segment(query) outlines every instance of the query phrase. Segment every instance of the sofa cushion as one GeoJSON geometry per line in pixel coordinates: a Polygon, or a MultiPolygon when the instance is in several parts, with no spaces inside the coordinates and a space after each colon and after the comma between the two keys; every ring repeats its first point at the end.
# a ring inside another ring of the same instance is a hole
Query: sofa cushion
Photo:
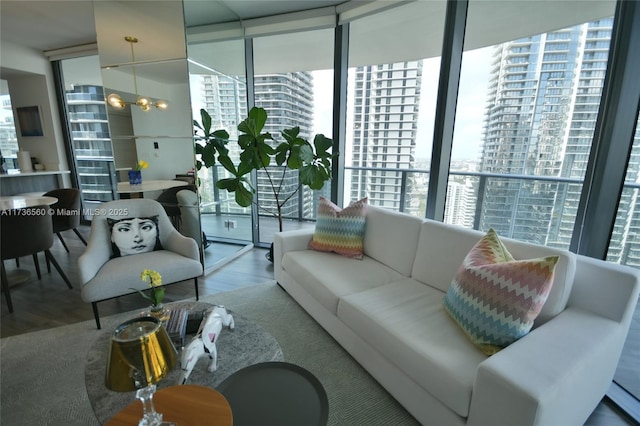
{"type": "Polygon", "coordinates": [[[334,252],[341,255],[361,260],[363,256],[363,242],[365,229],[367,206],[367,198],[353,202],[347,207],[342,209],[324,197],[319,197],[319,202],[315,232],[308,246],[315,251],[334,252]]]}
{"type": "MultiPolygon", "coordinates": [[[[415,263],[411,274],[412,278],[438,288],[446,292],[461,263],[469,251],[486,234],[479,231],[431,220],[425,220],[421,229],[415,263]]],[[[552,289],[545,304],[534,324],[534,328],[554,317],[565,309],[573,283],[576,264],[575,254],[565,250],[504,238],[500,238],[514,258],[521,259],[555,256],[559,257],[555,270],[552,289]]]]}
{"type": "Polygon", "coordinates": [[[364,254],[392,268],[407,277],[410,276],[414,261],[423,219],[416,217],[369,205],[367,213],[367,220],[364,241],[364,254]]]}
{"type": "Polygon", "coordinates": [[[329,311],[335,315],[337,311],[338,301],[340,297],[368,289],[400,279],[401,275],[395,271],[366,256],[361,260],[357,260],[330,253],[317,252],[312,250],[304,250],[300,251],[288,252],[282,258],[282,268],[295,278],[298,284],[302,287],[329,311]]]}
{"type": "Polygon", "coordinates": [[[474,344],[485,353],[491,355],[502,349],[528,333],[548,296],[553,280],[553,272],[559,256],[522,260],[515,260],[500,240],[494,230],[490,229],[488,233],[470,250],[452,281],[443,303],[445,309],[466,333],[474,344]]]}
{"type": "Polygon", "coordinates": [[[473,385],[478,365],[488,357],[478,351],[455,323],[442,309],[443,292],[411,279],[404,279],[395,282],[343,297],[338,304],[338,317],[357,334],[443,404],[461,416],[468,417],[473,385]]]}
{"type": "Polygon", "coordinates": [[[162,277],[163,284],[169,284],[193,278],[202,274],[202,265],[198,260],[190,259],[168,250],[160,250],[153,252],[115,258],[104,264],[95,277],[83,285],[81,292],[82,300],[86,302],[98,301],[119,296],[133,292],[133,289],[145,290],[149,288],[148,284],[140,279],[140,275],[143,269],[149,269],[157,271],[162,277]],[[120,278],[127,275],[131,279],[125,280],[120,278]]]}

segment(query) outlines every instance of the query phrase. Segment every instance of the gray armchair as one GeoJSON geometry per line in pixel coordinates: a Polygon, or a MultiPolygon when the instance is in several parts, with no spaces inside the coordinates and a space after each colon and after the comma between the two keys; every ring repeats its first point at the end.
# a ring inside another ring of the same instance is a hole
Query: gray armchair
{"type": "Polygon", "coordinates": [[[78,260],[80,276],[82,284],[81,296],[83,301],[92,303],[97,328],[101,329],[100,324],[97,303],[103,301],[134,293],[134,289],[144,290],[149,288],[147,283],[141,281],[140,276],[143,269],[157,270],[162,276],[163,286],[187,280],[194,279],[196,300],[198,299],[198,277],[202,275],[203,269],[200,259],[198,247],[194,239],[183,236],[173,226],[161,204],[152,199],[129,199],[108,202],[100,205],[92,219],[91,231],[87,248],[78,260]],[[162,249],[149,252],[120,257],[112,257],[111,232],[107,218],[115,219],[151,217],[158,216],[158,233],[162,249]]]}

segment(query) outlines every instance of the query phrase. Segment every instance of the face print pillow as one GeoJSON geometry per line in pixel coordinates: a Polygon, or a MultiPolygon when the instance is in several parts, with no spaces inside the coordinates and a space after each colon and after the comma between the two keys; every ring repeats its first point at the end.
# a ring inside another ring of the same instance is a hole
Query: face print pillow
{"type": "Polygon", "coordinates": [[[158,216],[151,216],[153,217],[117,219],[106,218],[111,230],[111,240],[113,253],[113,257],[125,256],[153,251],[162,249],[159,237],[158,216]]]}

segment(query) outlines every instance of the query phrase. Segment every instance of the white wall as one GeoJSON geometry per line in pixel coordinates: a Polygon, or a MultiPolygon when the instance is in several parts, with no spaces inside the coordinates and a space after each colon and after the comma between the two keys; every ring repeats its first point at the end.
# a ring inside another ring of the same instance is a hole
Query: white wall
{"type": "MultiPolygon", "coordinates": [[[[15,108],[38,105],[40,112],[44,135],[40,137],[22,137],[19,128],[16,129],[18,144],[21,150],[29,151],[32,157],[36,157],[48,170],[69,170],[65,152],[59,111],[56,100],[54,81],[50,63],[41,52],[3,41],[0,50],[1,54],[0,59],[3,70],[10,72],[5,73],[14,113],[14,118],[17,128],[18,124],[15,108]]],[[[64,175],[64,186],[70,186],[70,181],[68,175],[64,175]]]]}

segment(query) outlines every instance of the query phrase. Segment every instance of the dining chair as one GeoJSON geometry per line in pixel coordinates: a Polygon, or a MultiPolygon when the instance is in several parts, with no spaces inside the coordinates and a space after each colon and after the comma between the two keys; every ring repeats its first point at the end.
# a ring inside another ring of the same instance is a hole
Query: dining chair
{"type": "Polygon", "coordinates": [[[210,244],[201,228],[200,213],[200,207],[198,194],[190,190],[181,190],[176,193],[178,203],[181,215],[181,223],[180,234],[193,238],[197,242],[200,252],[200,259],[204,264],[204,251],[210,244]]]}
{"type": "MultiPolygon", "coordinates": [[[[54,266],[69,288],[73,288],[71,283],[52,254],[49,249],[53,244],[53,224],[49,206],[40,206],[3,211],[0,216],[1,234],[1,283],[9,311],[13,313],[13,308],[7,274],[4,265],[4,260],[17,258],[29,255],[35,255],[40,252],[44,252],[46,259],[54,266]]],[[[36,269],[38,264],[36,259],[36,269]]]]}
{"type": "Polygon", "coordinates": [[[77,228],[80,226],[81,214],[81,195],[79,190],[75,188],[59,188],[47,192],[43,195],[57,198],[58,200],[55,204],[51,205],[53,224],[53,232],[55,233],[65,249],[69,254],[69,250],[61,234],[62,231],[72,230],[86,247],[87,243],[77,228]]]}
{"type": "Polygon", "coordinates": [[[186,186],[181,186],[165,189],[155,200],[161,203],[176,229],[180,231],[181,221],[181,213],[177,197],[177,192],[184,190],[189,190],[196,193],[196,186],[191,184],[186,186]]]}
{"type": "Polygon", "coordinates": [[[102,212],[92,217],[90,237],[85,251],[78,260],[79,272],[82,285],[81,294],[82,300],[92,305],[97,328],[101,328],[97,303],[149,289],[148,284],[139,278],[144,268],[156,271],[161,274],[163,286],[194,279],[196,301],[199,299],[198,288],[198,278],[203,272],[203,267],[200,261],[198,246],[194,239],[181,235],[174,227],[161,204],[153,199],[121,199],[100,204],[97,211],[102,212]],[[114,223],[122,221],[133,222],[151,218],[156,225],[156,235],[153,250],[136,254],[121,255],[125,252],[113,247],[112,239],[121,238],[113,236],[114,223]]]}

